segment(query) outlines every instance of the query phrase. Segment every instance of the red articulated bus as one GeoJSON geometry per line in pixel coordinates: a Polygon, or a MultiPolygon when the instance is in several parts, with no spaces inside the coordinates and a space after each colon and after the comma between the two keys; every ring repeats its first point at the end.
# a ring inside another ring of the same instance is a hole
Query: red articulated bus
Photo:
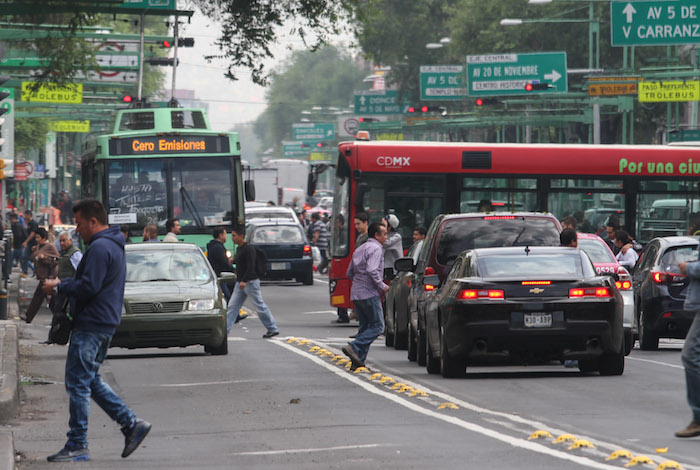
{"type": "Polygon", "coordinates": [[[489,202],[494,212],[531,211],[551,212],[560,219],[570,215],[578,217],[578,231],[600,233],[611,215],[619,216],[623,227],[643,244],[657,236],[685,235],[700,226],[700,208],[698,186],[700,179],[700,146],[654,146],[456,143],[392,141],[357,141],[340,143],[336,174],[331,243],[330,305],[339,309],[350,309],[350,283],[345,274],[355,247],[354,215],[362,210],[368,214],[371,222],[377,222],[388,213],[394,213],[400,220],[399,230],[406,248],[411,246],[413,229],[419,225],[428,228],[433,219],[441,213],[476,212],[484,201],[489,202]]]}

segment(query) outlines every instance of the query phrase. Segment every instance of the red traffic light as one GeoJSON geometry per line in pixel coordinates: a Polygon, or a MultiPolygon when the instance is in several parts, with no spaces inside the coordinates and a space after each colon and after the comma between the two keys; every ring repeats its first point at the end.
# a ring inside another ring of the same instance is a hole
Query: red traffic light
{"type": "Polygon", "coordinates": [[[122,101],[125,103],[131,103],[133,101],[133,97],[129,95],[126,95],[122,97],[122,101]]]}
{"type": "Polygon", "coordinates": [[[161,42],[162,46],[166,48],[170,48],[172,46],[170,42],[171,41],[165,40],[161,42]]]}
{"type": "Polygon", "coordinates": [[[411,113],[415,113],[416,111],[415,107],[412,106],[408,108],[408,112],[411,113]]]}
{"type": "Polygon", "coordinates": [[[428,106],[425,106],[425,105],[421,107],[421,111],[425,113],[428,112],[428,108],[429,110],[428,106]]]}
{"type": "Polygon", "coordinates": [[[531,83],[527,83],[525,87],[525,90],[528,91],[532,91],[533,89],[533,85],[531,83]]]}
{"type": "Polygon", "coordinates": [[[476,105],[478,106],[482,106],[484,103],[483,99],[479,98],[477,99],[476,100],[476,105]]]}
{"type": "Polygon", "coordinates": [[[532,91],[542,90],[546,90],[550,88],[548,83],[527,83],[525,86],[525,90],[529,92],[532,91]]]}

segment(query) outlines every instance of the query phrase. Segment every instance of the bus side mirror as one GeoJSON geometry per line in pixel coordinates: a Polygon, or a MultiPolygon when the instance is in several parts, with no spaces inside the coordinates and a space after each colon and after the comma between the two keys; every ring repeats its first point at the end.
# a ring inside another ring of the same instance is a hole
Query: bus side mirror
{"type": "Polygon", "coordinates": [[[313,196],[315,192],[318,178],[316,172],[313,171],[308,174],[307,187],[307,195],[309,196],[313,196]]]}
{"type": "Polygon", "coordinates": [[[362,207],[364,199],[365,194],[369,191],[369,187],[367,183],[360,183],[357,185],[356,192],[354,202],[355,206],[358,207],[362,207]]]}
{"type": "Polygon", "coordinates": [[[245,180],[244,185],[245,197],[246,201],[254,201],[255,199],[255,185],[253,180],[245,180]]]}

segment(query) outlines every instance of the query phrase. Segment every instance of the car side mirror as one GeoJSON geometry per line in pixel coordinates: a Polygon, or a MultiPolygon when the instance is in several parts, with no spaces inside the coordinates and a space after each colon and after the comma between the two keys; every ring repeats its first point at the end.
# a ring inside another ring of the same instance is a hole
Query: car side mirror
{"type": "Polygon", "coordinates": [[[428,275],[423,278],[423,285],[428,286],[432,286],[435,288],[440,286],[440,280],[438,275],[436,274],[431,274],[433,275],[428,275]]]}
{"type": "Polygon", "coordinates": [[[415,272],[416,267],[412,258],[410,257],[404,257],[396,260],[394,264],[394,269],[398,272],[415,272]]]}
{"type": "Polygon", "coordinates": [[[232,272],[221,272],[218,278],[218,281],[221,282],[235,281],[236,279],[236,274],[232,272]]]}

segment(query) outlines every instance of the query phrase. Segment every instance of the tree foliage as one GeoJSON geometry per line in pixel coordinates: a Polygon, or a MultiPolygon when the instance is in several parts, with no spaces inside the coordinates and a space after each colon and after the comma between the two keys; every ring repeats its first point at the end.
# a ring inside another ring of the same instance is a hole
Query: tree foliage
{"type": "MultiPolygon", "coordinates": [[[[359,88],[366,73],[357,63],[331,46],[325,46],[316,51],[298,51],[293,54],[281,71],[272,74],[267,95],[268,106],[255,123],[255,131],[266,146],[276,146],[283,140],[292,138],[292,124],[304,117],[301,112],[305,110],[312,111],[312,107],[347,107],[352,99],[354,90],[359,88]]],[[[312,115],[308,117],[328,121],[335,121],[337,116],[332,114],[312,115]]]]}
{"type": "Polygon", "coordinates": [[[25,152],[35,148],[41,148],[44,144],[46,140],[46,135],[49,130],[49,119],[39,118],[19,118],[15,120],[15,151],[18,153],[25,152]]]}

